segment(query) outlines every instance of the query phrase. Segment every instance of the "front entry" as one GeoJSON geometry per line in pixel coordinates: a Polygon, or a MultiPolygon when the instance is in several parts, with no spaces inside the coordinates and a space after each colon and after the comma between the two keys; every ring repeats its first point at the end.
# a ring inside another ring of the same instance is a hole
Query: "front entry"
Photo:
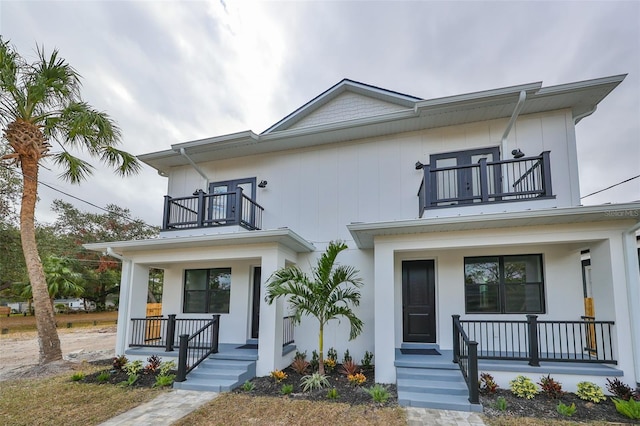
{"type": "Polygon", "coordinates": [[[435,269],[433,260],[402,261],[402,287],[403,309],[403,342],[436,343],[435,293],[435,269]]]}
{"type": "Polygon", "coordinates": [[[261,273],[261,267],[255,267],[253,275],[253,283],[252,290],[253,294],[252,301],[252,309],[251,332],[251,338],[259,338],[259,327],[260,305],[261,273]]]}

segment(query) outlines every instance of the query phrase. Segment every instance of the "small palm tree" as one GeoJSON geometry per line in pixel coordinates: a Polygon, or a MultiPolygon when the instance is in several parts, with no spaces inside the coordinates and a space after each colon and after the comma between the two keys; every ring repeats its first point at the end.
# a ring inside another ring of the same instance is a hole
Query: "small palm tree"
{"type": "Polygon", "coordinates": [[[330,243],[327,249],[318,260],[317,266],[312,269],[312,278],[296,266],[285,267],[275,272],[270,278],[268,283],[266,300],[270,305],[277,297],[288,297],[289,304],[293,310],[293,323],[300,323],[302,315],[309,315],[315,317],[319,323],[319,373],[324,375],[323,346],[323,335],[324,327],[328,321],[342,316],[347,318],[350,323],[350,340],[356,338],[362,331],[363,323],[355,314],[351,308],[359,305],[360,295],[359,289],[362,285],[362,280],[358,276],[359,271],[350,266],[336,265],[336,258],[341,251],[347,249],[347,245],[339,241],[330,243]]]}
{"type": "Polygon", "coordinates": [[[6,42],[0,36],[0,122],[3,132],[2,144],[7,150],[0,160],[8,161],[20,168],[23,176],[20,216],[21,241],[29,278],[32,287],[40,351],[40,364],[62,359],[59,337],[55,327],[55,319],[48,292],[45,277],[36,242],[34,217],[37,194],[38,172],[42,162],[49,159],[63,170],[61,178],[72,183],[78,183],[91,175],[92,165],[72,154],[71,150],[82,150],[112,167],[121,175],[127,175],[139,171],[140,165],[134,156],[116,148],[120,138],[119,130],[107,114],[95,110],[80,98],[80,76],[64,59],[60,58],[56,49],[47,57],[43,49],[37,49],[38,57],[33,64],[28,63],[6,42]],[[52,143],[57,143],[60,150],[52,153],[52,143]]]}

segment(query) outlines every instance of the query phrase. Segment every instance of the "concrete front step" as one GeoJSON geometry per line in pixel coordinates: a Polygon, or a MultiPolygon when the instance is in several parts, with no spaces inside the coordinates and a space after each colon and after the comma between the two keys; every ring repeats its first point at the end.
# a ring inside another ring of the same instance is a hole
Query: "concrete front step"
{"type": "Polygon", "coordinates": [[[468,396],[464,396],[444,394],[440,394],[402,391],[398,388],[398,399],[399,405],[403,406],[438,409],[474,412],[482,412],[482,406],[479,404],[471,404],[468,400],[468,396]]]}
{"type": "Polygon", "coordinates": [[[464,381],[425,380],[415,379],[406,379],[399,378],[397,381],[397,388],[401,391],[455,395],[468,396],[468,389],[464,381]]]}
{"type": "Polygon", "coordinates": [[[443,380],[456,381],[462,378],[460,370],[439,369],[433,368],[418,368],[396,367],[396,378],[418,379],[427,381],[430,380],[443,380]]]}
{"type": "Polygon", "coordinates": [[[256,362],[252,360],[246,361],[234,359],[220,359],[210,358],[205,360],[187,375],[187,380],[183,382],[174,382],[173,388],[180,389],[206,391],[223,392],[232,390],[246,381],[255,377],[256,371],[256,362]]]}

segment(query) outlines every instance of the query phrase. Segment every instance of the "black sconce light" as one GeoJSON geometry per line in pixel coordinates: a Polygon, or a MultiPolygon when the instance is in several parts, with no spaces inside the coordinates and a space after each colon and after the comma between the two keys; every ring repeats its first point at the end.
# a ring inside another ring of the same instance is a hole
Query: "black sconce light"
{"type": "Polygon", "coordinates": [[[521,158],[525,156],[525,153],[524,153],[518,148],[513,150],[512,151],[511,153],[515,159],[517,159],[521,158]]]}
{"type": "Polygon", "coordinates": [[[266,187],[268,182],[265,180],[261,180],[258,185],[259,188],[264,188],[266,187]]]}
{"type": "Polygon", "coordinates": [[[196,189],[193,193],[194,196],[198,196],[200,192],[205,192],[201,189],[196,189]]]}
{"type": "Polygon", "coordinates": [[[424,167],[424,163],[423,165],[420,161],[417,161],[415,164],[415,170],[419,170],[423,168],[424,167]]]}

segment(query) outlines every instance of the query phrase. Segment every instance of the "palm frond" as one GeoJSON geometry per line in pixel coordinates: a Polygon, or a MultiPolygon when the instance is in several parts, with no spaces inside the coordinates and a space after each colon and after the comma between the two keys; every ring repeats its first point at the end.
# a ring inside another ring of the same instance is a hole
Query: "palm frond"
{"type": "Polygon", "coordinates": [[[102,151],[101,158],[103,162],[115,169],[117,173],[124,176],[140,172],[141,166],[136,157],[124,151],[119,150],[111,146],[107,146],[102,151]]]}
{"type": "Polygon", "coordinates": [[[327,283],[329,279],[337,257],[339,253],[348,248],[346,244],[340,241],[330,242],[327,248],[318,261],[317,267],[314,270],[314,274],[318,282],[327,283]]]}
{"type": "Polygon", "coordinates": [[[58,177],[66,181],[76,184],[84,180],[92,174],[93,167],[87,162],[77,157],[66,151],[53,155],[53,162],[65,171],[58,177]]]}

